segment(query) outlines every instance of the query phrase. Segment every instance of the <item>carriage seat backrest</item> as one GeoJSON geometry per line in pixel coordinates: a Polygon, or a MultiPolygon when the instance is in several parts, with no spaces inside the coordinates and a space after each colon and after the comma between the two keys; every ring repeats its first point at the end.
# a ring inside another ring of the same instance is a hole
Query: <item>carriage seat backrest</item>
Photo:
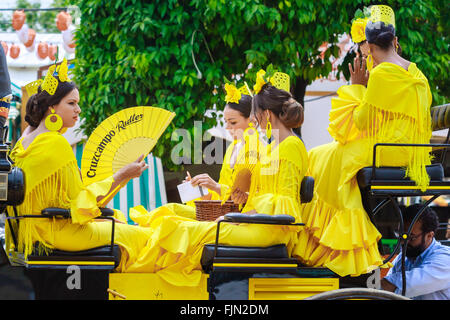
{"type": "Polygon", "coordinates": [[[450,128],[450,104],[446,104],[444,105],[436,106],[432,108],[431,107],[432,129],[433,131],[442,130],[450,128]]]}
{"type": "Polygon", "coordinates": [[[314,190],[314,178],[309,176],[305,176],[302,181],[301,184],[300,194],[301,198],[301,203],[306,203],[310,202],[313,198],[314,190]]]}

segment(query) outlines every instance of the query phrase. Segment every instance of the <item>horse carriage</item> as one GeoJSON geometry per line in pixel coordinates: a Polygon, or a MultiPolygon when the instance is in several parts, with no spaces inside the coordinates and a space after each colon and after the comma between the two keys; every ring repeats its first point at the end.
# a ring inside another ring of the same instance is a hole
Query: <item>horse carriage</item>
{"type": "MultiPolygon", "coordinates": [[[[225,223],[250,223],[274,225],[284,225],[300,228],[304,225],[296,223],[291,215],[277,215],[229,213],[217,224],[216,243],[205,244],[201,260],[202,274],[199,286],[174,286],[152,273],[118,273],[114,271],[120,260],[120,249],[114,242],[115,223],[112,210],[103,207],[100,219],[109,219],[111,223],[111,244],[78,252],[54,250],[47,255],[39,255],[37,251],[26,257],[19,252],[5,252],[2,245],[0,255],[0,269],[15,270],[21,269],[32,284],[33,298],[39,299],[118,299],[219,300],[289,300],[312,299],[378,299],[382,300],[405,299],[406,278],[403,258],[403,281],[402,296],[380,290],[380,268],[356,277],[341,277],[327,268],[304,266],[290,256],[284,243],[268,247],[248,247],[226,246],[219,243],[220,226],[225,223]]],[[[366,208],[371,220],[390,203],[396,216],[398,236],[394,249],[385,259],[385,263],[391,260],[400,250],[404,252],[414,224],[428,205],[441,195],[450,195],[450,181],[446,180],[444,169],[449,166],[444,154],[449,147],[450,132],[444,142],[424,145],[410,144],[411,148],[433,147],[433,152],[441,153],[434,163],[426,168],[431,180],[429,187],[423,191],[406,178],[404,169],[395,167],[375,167],[377,148],[395,145],[383,143],[374,145],[374,157],[372,166],[361,169],[357,176],[362,196],[365,200],[376,199],[365,203],[376,203],[376,207],[369,204],[366,208]],[[402,212],[398,204],[398,198],[424,197],[429,196],[407,230],[404,228],[402,212]]],[[[70,210],[55,208],[46,208],[38,215],[7,216],[5,228],[11,227],[10,220],[33,219],[70,219],[70,210]]],[[[449,129],[450,125],[450,104],[432,108],[433,130],[449,129]]],[[[313,199],[314,181],[313,177],[305,177],[300,190],[302,203],[313,199]]],[[[11,228],[12,239],[16,242],[16,231],[11,228]]]]}

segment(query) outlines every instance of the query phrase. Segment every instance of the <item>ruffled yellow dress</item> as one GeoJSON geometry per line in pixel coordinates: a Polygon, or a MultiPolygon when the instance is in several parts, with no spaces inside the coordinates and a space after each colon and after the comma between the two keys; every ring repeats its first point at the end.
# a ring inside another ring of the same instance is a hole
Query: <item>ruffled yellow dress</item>
{"type": "MultiPolygon", "coordinates": [[[[200,261],[204,244],[215,242],[217,224],[213,222],[196,221],[176,214],[168,210],[147,212],[143,207],[137,207],[130,210],[131,218],[140,225],[153,228],[154,233],[146,248],[142,251],[141,260],[137,261],[129,271],[134,272],[155,272],[172,284],[182,286],[194,286],[198,284],[202,273],[200,261]],[[146,261],[156,261],[153,265],[146,261]]],[[[300,139],[292,136],[285,139],[261,160],[261,168],[255,169],[258,174],[258,195],[252,199],[252,204],[259,213],[272,214],[288,214],[295,217],[297,222],[301,222],[299,193],[301,182],[307,169],[308,161],[306,149],[300,139]]],[[[248,224],[241,224],[237,225],[225,223],[220,228],[219,242],[225,245],[248,246],[267,246],[284,243],[291,252],[297,240],[300,227],[277,226],[248,224]]]]}
{"type": "MultiPolygon", "coordinates": [[[[219,194],[212,190],[208,190],[211,195],[211,200],[222,200],[220,201],[228,200],[230,195],[230,190],[233,185],[233,168],[235,163],[242,158],[245,151],[243,147],[239,144],[238,140],[234,140],[228,147],[224,156],[223,162],[220,173],[218,182],[221,188],[221,193],[219,194]]],[[[167,211],[185,217],[192,219],[196,219],[196,209],[194,201],[201,200],[200,198],[195,200],[190,201],[185,204],[175,203],[169,203],[157,208],[153,210],[155,213],[159,211],[167,211]]],[[[244,212],[251,210],[250,203],[241,210],[244,212]]]]}
{"type": "MultiPolygon", "coordinates": [[[[311,266],[325,266],[341,276],[351,275],[355,276],[369,272],[380,265],[382,261],[377,245],[381,235],[371,222],[363,207],[360,192],[356,178],[357,173],[361,168],[372,165],[373,147],[374,143],[429,143],[431,135],[431,119],[430,115],[431,95],[427,79],[413,62],[407,70],[392,63],[383,62],[373,69],[370,75],[367,88],[361,85],[346,85],[339,88],[337,98],[333,99],[328,130],[336,141],[314,148],[309,153],[310,166],[308,174],[315,178],[315,194],[312,202],[302,205],[302,219],[306,225],[293,252],[304,263],[311,266]]],[[[425,168],[430,163],[429,148],[390,147],[377,148],[377,166],[402,166],[407,168],[407,175],[423,188],[429,183],[425,168]]]]}
{"type": "MultiPolygon", "coordinates": [[[[77,162],[69,143],[62,135],[56,132],[46,132],[38,135],[25,150],[22,144],[22,139],[17,142],[10,155],[16,166],[22,169],[25,175],[25,201],[17,207],[18,215],[39,215],[44,208],[53,207],[65,208],[71,210],[72,219],[58,219],[26,218],[20,220],[18,232],[18,250],[26,256],[33,250],[35,242],[39,242],[39,250],[44,252],[54,248],[69,251],[78,251],[109,244],[111,237],[111,221],[92,220],[101,214],[97,204],[96,197],[107,194],[113,182],[112,177],[85,187],[83,184],[77,162]]],[[[119,223],[115,225],[115,243],[120,246],[123,254],[118,270],[123,272],[129,264],[133,263],[152,234],[151,229],[119,223]]],[[[14,246],[8,228],[6,228],[6,236],[8,250],[12,250],[14,246]]],[[[116,216],[124,221],[124,216],[120,211],[116,211],[116,216]]],[[[8,214],[13,217],[13,207],[8,207],[8,214]]],[[[13,221],[14,226],[17,231],[17,223],[13,221]]]]}

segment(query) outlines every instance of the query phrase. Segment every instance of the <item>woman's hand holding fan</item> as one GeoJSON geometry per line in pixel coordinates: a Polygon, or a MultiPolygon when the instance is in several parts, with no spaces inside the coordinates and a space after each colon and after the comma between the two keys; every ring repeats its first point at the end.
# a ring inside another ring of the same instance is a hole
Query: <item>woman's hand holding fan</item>
{"type": "MultiPolygon", "coordinates": [[[[148,165],[144,162],[144,156],[143,154],[137,159],[131,163],[118,170],[113,176],[114,181],[112,185],[109,193],[114,191],[118,186],[122,186],[127,184],[129,180],[140,177],[145,170],[148,169],[148,165]]],[[[104,199],[104,195],[97,198],[97,203],[104,199]]]]}
{"type": "Polygon", "coordinates": [[[126,183],[131,179],[140,177],[144,170],[146,170],[148,167],[144,160],[144,154],[142,154],[138,159],[133,162],[129,164],[124,166],[123,168],[119,170],[113,175],[115,181],[119,182],[117,183],[122,183],[122,182],[126,183]]]}

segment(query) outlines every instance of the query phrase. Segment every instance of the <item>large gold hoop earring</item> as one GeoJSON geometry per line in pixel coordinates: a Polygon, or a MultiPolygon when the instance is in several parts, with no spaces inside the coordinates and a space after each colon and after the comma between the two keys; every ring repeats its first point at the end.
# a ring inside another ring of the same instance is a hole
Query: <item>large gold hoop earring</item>
{"type": "Polygon", "coordinates": [[[370,72],[373,68],[373,57],[369,49],[368,54],[366,62],[366,66],[368,71],[370,72]]]}
{"type": "Polygon", "coordinates": [[[266,135],[269,140],[271,138],[272,130],[272,126],[268,115],[267,119],[266,130],[266,135]]]}
{"type": "Polygon", "coordinates": [[[58,131],[62,129],[63,123],[62,118],[57,114],[56,114],[54,109],[52,108],[50,108],[51,112],[52,113],[48,115],[45,120],[45,127],[50,131],[58,131]]]}

